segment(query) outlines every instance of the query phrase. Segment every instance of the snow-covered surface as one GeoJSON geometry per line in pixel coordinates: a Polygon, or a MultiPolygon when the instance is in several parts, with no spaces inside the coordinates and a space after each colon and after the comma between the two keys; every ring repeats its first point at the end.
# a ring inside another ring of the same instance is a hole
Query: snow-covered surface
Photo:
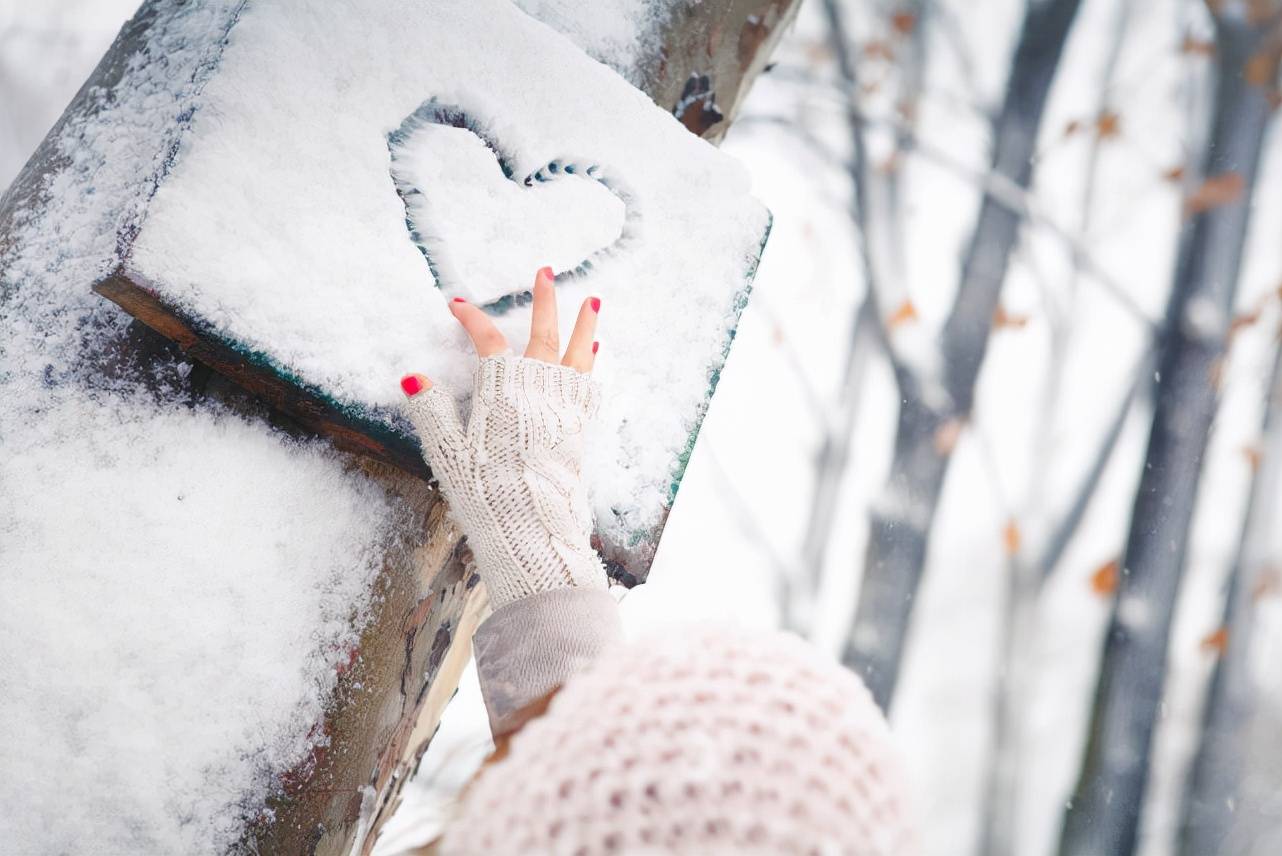
{"type": "MultiPolygon", "coordinates": [[[[131,224],[171,141],[177,116],[197,106],[201,72],[234,4],[211,2],[158,17],[152,49],[167,62],[133,63],[118,93],[99,93],[99,118],[71,122],[57,138],[68,163],[48,178],[48,204],[16,230],[16,243],[0,260],[0,659],[0,849],[7,853],[222,853],[241,836],[244,822],[259,817],[278,775],[306,758],[319,737],[312,731],[370,606],[370,583],[398,537],[399,505],[322,444],[301,444],[281,437],[265,425],[144,388],[174,389],[192,368],[186,362],[157,363],[144,375],[109,370],[130,318],[89,290],[114,259],[117,231],[131,224]]],[[[97,56],[71,74],[77,83],[43,95],[66,103],[97,56]]],[[[132,11],[132,2],[116,2],[116,24],[132,11]]]]}
{"type": "MultiPolygon", "coordinates": [[[[467,339],[448,309],[447,291],[465,288],[498,294],[528,289],[540,248],[524,245],[530,206],[505,204],[514,192],[540,201],[546,228],[576,233],[585,221],[602,219],[601,205],[576,206],[574,197],[543,199],[548,190],[495,180],[494,163],[470,158],[458,168],[482,173],[467,195],[450,196],[456,182],[419,187],[435,213],[485,220],[451,254],[443,272],[503,272],[505,281],[477,286],[441,281],[439,289],[406,227],[406,210],[389,174],[388,136],[427,101],[456,108],[500,150],[515,177],[532,175],[550,163],[595,166],[601,180],[624,196],[628,210],[623,241],[594,256],[590,272],[559,280],[560,301],[570,308],[589,295],[602,297],[597,374],[607,391],[584,466],[602,537],[624,547],[658,527],[730,338],[769,222],[766,210],[747,195],[747,178],[737,163],[697,138],[613,72],[504,0],[450,0],[432,4],[359,0],[324,4],[323,15],[307,0],[250,5],[241,12],[169,175],[154,195],[128,266],[170,302],[214,327],[221,335],[342,403],[390,418],[401,400],[398,377],[416,370],[465,394],[474,361],[467,339]]],[[[518,353],[528,338],[529,306],[519,304],[495,318],[518,353]]],[[[431,136],[421,159],[462,155],[459,145],[430,145],[431,136]]],[[[585,179],[565,175],[554,182],[600,190],[585,179]]],[[[418,233],[448,229],[415,218],[418,233]]],[[[567,340],[575,315],[563,312],[562,337],[567,340]]]]}
{"type": "Polygon", "coordinates": [[[515,0],[515,4],[531,15],[561,32],[595,59],[613,68],[634,84],[641,82],[646,62],[657,56],[663,28],[668,23],[675,8],[683,3],[694,4],[700,0],[596,0],[586,3],[575,0],[515,0]]]}
{"type": "Polygon", "coordinates": [[[598,165],[555,162],[544,166],[522,182],[506,176],[495,151],[473,131],[416,117],[393,135],[391,173],[405,203],[408,228],[427,260],[446,297],[458,296],[483,306],[530,291],[532,271],[549,264],[558,274],[580,270],[620,250],[626,215],[624,201],[608,189],[598,165]]]}

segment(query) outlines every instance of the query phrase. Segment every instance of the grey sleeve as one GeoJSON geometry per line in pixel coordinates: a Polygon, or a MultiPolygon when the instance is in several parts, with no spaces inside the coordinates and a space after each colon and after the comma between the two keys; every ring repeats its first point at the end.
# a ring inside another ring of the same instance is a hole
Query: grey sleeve
{"type": "Polygon", "coordinates": [[[562,588],[519,599],[496,610],[476,631],[473,638],[481,690],[494,735],[506,733],[516,721],[515,714],[561,685],[592,662],[603,651],[623,637],[616,599],[606,590],[593,588],[562,588]]]}

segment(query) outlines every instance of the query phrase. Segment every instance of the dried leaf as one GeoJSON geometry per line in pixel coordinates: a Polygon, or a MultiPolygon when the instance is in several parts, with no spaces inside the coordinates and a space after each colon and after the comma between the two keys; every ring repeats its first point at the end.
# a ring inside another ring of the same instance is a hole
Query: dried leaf
{"type": "Polygon", "coordinates": [[[1072,136],[1081,130],[1083,124],[1078,120],[1071,120],[1066,125],[1063,133],[1065,137],[1072,136]]]}
{"type": "Polygon", "coordinates": [[[1229,171],[1206,179],[1201,186],[1185,200],[1185,215],[1198,214],[1236,201],[1241,197],[1245,189],[1245,179],[1239,172],[1229,171]]]}
{"type": "Polygon", "coordinates": [[[1003,531],[1003,545],[1007,556],[1012,557],[1017,555],[1020,549],[1022,537],[1020,529],[1016,520],[1011,519],[1006,524],[1003,531]]]}
{"type": "Polygon", "coordinates": [[[993,321],[994,327],[1000,329],[1021,329],[1027,326],[1030,319],[1028,315],[1014,314],[1007,312],[1003,306],[999,305],[994,312],[993,321]]]}
{"type": "Polygon", "coordinates": [[[1253,54],[1246,62],[1243,71],[1243,76],[1247,83],[1254,86],[1268,86],[1276,79],[1278,66],[1278,58],[1276,53],[1270,50],[1264,50],[1253,54]]]}
{"type": "Polygon", "coordinates": [[[894,57],[894,53],[893,49],[889,43],[881,40],[874,40],[865,44],[863,48],[863,55],[868,59],[878,59],[887,61],[891,61],[894,57]]]}
{"type": "Polygon", "coordinates": [[[1200,645],[1203,650],[1209,652],[1213,652],[1217,654],[1223,654],[1227,648],[1229,639],[1229,635],[1227,627],[1221,626],[1207,635],[1201,640],[1200,645]]]}
{"type": "Polygon", "coordinates": [[[1180,50],[1183,54],[1209,57],[1213,57],[1216,52],[1216,47],[1214,41],[1196,38],[1191,35],[1186,35],[1180,46],[1180,50]]]}
{"type": "Polygon", "coordinates": [[[1105,110],[1099,114],[1094,123],[1096,133],[1101,140],[1115,138],[1120,135],[1120,116],[1116,113],[1109,110],[1105,110]]]}
{"type": "Polygon", "coordinates": [[[965,425],[962,420],[953,418],[940,425],[936,430],[934,437],[934,447],[937,454],[942,457],[950,455],[955,448],[965,425]]]}
{"type": "Polygon", "coordinates": [[[1249,465],[1253,473],[1258,471],[1263,459],[1263,450],[1257,445],[1254,444],[1245,446],[1241,450],[1249,465]]]}
{"type": "Polygon", "coordinates": [[[915,13],[902,11],[891,14],[891,23],[892,27],[896,33],[902,36],[909,36],[914,30],[917,23],[917,17],[915,13]]]}
{"type": "Polygon", "coordinates": [[[907,323],[918,321],[919,316],[915,307],[911,299],[905,299],[893,313],[888,318],[886,324],[888,329],[893,330],[907,323]]]}
{"type": "Polygon", "coordinates": [[[1174,183],[1178,183],[1182,181],[1185,175],[1186,171],[1184,166],[1176,166],[1167,170],[1162,173],[1162,178],[1167,181],[1174,183]]]}
{"type": "Polygon", "coordinates": [[[1252,588],[1251,595],[1252,604],[1266,597],[1274,595],[1282,586],[1282,577],[1276,567],[1267,567],[1261,571],[1252,588]]]}
{"type": "Polygon", "coordinates": [[[1260,319],[1262,312],[1262,308],[1258,307],[1247,312],[1241,313],[1235,316],[1230,323],[1228,335],[1231,338],[1240,331],[1255,324],[1260,319]]]}
{"type": "Polygon", "coordinates": [[[1099,596],[1109,596],[1116,592],[1119,583],[1120,567],[1119,562],[1115,559],[1106,562],[1097,568],[1090,577],[1090,586],[1092,591],[1099,596]]]}

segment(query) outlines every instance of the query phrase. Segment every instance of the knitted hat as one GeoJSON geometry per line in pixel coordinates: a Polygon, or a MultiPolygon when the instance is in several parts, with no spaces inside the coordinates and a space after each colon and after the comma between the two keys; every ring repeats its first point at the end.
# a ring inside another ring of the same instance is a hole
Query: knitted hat
{"type": "Polygon", "coordinates": [[[513,736],[507,756],[485,768],[468,788],[440,847],[444,854],[716,854],[727,853],[900,855],[915,850],[908,823],[901,774],[885,720],[858,678],[793,635],[748,635],[731,629],[703,629],[667,634],[609,651],[554,696],[546,712],[513,736]]]}

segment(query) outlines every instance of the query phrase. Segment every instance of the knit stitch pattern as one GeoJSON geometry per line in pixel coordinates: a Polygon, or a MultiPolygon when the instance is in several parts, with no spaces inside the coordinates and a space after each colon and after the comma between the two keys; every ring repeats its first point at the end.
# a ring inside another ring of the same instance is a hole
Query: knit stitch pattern
{"type": "Polygon", "coordinates": [[[672,633],[608,650],[589,669],[570,679],[541,718],[530,721],[512,739],[507,757],[484,768],[467,790],[441,844],[443,854],[700,854],[851,854],[855,856],[895,856],[915,852],[899,764],[885,720],[858,677],[792,635],[749,636],[729,629],[703,628],[691,632],[672,633]]]}
{"type": "Polygon", "coordinates": [[[462,425],[452,394],[438,386],[410,398],[406,410],[419,435],[425,457],[446,498],[452,514],[469,542],[494,609],[536,593],[569,587],[607,588],[607,575],[590,542],[592,516],[580,474],[585,426],[595,413],[599,394],[590,377],[572,368],[506,354],[481,359],[475,374],[471,413],[466,428],[462,425]]]}

